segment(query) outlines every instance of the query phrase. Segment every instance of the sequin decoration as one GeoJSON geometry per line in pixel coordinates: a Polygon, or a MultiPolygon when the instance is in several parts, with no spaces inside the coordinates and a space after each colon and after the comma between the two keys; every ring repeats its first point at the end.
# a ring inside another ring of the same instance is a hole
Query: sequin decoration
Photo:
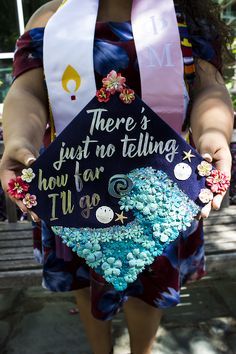
{"type": "Polygon", "coordinates": [[[188,164],[184,163],[180,163],[176,165],[174,169],[174,174],[176,178],[176,179],[181,180],[185,180],[189,179],[192,173],[192,169],[188,164]]]}
{"type": "Polygon", "coordinates": [[[100,206],[96,211],[96,218],[99,222],[103,224],[107,224],[111,222],[114,217],[114,213],[112,209],[110,207],[106,206],[100,206]]]}
{"type": "Polygon", "coordinates": [[[109,227],[93,229],[94,228],[71,228],[59,226],[53,226],[52,228],[56,235],[62,237],[63,242],[81,257],[85,258],[87,264],[100,274],[119,291],[124,290],[128,284],[134,282],[137,278],[138,274],[144,270],[146,266],[151,265],[156,257],[162,254],[163,250],[167,246],[178,237],[181,231],[184,231],[191,226],[192,221],[199,211],[199,207],[184,194],[172,180],[170,180],[166,173],[148,167],[133,170],[127,175],[133,183],[133,188],[128,194],[121,197],[119,203],[121,211],[131,211],[135,217],[133,221],[125,225],[117,225],[109,227]]]}

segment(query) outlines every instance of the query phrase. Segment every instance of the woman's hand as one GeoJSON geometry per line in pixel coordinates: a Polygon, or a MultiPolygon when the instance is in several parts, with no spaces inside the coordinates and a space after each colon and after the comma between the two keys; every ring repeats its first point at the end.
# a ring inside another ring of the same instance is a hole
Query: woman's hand
{"type": "MultiPolygon", "coordinates": [[[[193,102],[190,119],[193,139],[197,150],[207,161],[211,163],[219,170],[224,172],[230,179],[232,158],[230,153],[229,146],[232,134],[234,117],[231,100],[221,75],[214,66],[209,63],[199,59],[196,63],[196,76],[192,93],[193,97],[193,102]]],[[[219,209],[225,193],[215,196],[212,202],[207,205],[202,209],[201,216],[205,218],[209,215],[211,208],[215,209],[219,209]]]]}
{"type": "MultiPolygon", "coordinates": [[[[226,140],[222,134],[214,132],[210,133],[208,132],[202,136],[199,140],[198,147],[198,151],[207,162],[211,163],[219,170],[225,173],[225,174],[230,180],[231,174],[231,169],[232,159],[229,147],[226,140]]],[[[221,204],[226,192],[222,193],[223,194],[218,194],[214,197],[212,201],[202,208],[201,213],[201,218],[207,218],[212,208],[216,210],[220,209],[221,204]]]]}
{"type": "MultiPolygon", "coordinates": [[[[18,141],[14,141],[14,143],[9,143],[6,148],[3,155],[0,166],[0,177],[3,190],[7,193],[8,184],[11,179],[14,179],[21,174],[22,169],[30,166],[36,159],[38,155],[37,151],[36,151],[34,146],[30,145],[29,142],[25,143],[24,141],[19,139],[18,141]]],[[[38,216],[33,212],[26,208],[22,201],[12,197],[8,194],[10,199],[17,204],[18,207],[24,212],[28,212],[31,216],[31,217],[35,222],[39,221],[38,216]]]]}
{"type": "MultiPolygon", "coordinates": [[[[38,68],[23,74],[15,80],[9,91],[4,103],[3,116],[3,132],[5,149],[0,166],[0,176],[3,189],[7,192],[9,180],[21,174],[22,169],[29,166],[38,156],[38,152],[42,144],[48,116],[48,105],[47,96],[44,84],[43,68],[38,68]]],[[[21,201],[11,198],[20,208],[24,212],[28,211],[21,201]]],[[[37,221],[38,219],[36,215],[30,211],[31,216],[37,221]]]]}

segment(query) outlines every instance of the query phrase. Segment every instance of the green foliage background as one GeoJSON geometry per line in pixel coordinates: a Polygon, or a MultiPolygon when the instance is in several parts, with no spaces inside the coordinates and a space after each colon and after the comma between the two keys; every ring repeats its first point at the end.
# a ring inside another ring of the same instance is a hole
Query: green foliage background
{"type": "MultiPolygon", "coordinates": [[[[16,39],[19,35],[19,31],[17,18],[17,14],[16,1],[14,0],[0,0],[0,52],[10,52],[14,51],[15,43],[16,39]]],[[[46,0],[23,0],[24,13],[26,23],[30,17],[35,11],[37,9],[42,5],[48,1],[46,0]]]]}

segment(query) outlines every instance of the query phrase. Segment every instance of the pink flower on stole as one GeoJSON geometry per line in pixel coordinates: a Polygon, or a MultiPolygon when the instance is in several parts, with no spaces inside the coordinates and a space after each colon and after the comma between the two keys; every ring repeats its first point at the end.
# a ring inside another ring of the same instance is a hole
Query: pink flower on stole
{"type": "Polygon", "coordinates": [[[111,95],[109,91],[105,91],[107,90],[104,88],[99,89],[101,90],[97,90],[96,95],[97,98],[99,102],[108,102],[110,98],[110,94],[111,95]]]}
{"type": "Polygon", "coordinates": [[[123,89],[125,84],[126,78],[121,76],[121,74],[116,72],[117,71],[113,70],[107,75],[107,77],[102,80],[103,86],[104,88],[112,94],[115,94],[115,92],[121,92],[123,89]]]}
{"type": "Polygon", "coordinates": [[[135,94],[133,90],[131,89],[126,88],[124,89],[123,89],[119,96],[119,97],[125,104],[129,104],[132,103],[133,100],[135,100],[135,94]]]}

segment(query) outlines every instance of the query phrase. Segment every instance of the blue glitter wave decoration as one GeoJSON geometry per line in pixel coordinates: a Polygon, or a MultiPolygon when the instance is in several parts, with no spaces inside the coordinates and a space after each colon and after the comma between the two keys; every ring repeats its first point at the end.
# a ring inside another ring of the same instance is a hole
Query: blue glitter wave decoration
{"type": "Polygon", "coordinates": [[[112,283],[115,289],[119,291],[123,291],[129,283],[134,282],[137,278],[139,273],[143,271],[145,267],[152,264],[155,258],[163,253],[164,248],[168,246],[171,242],[177,239],[181,232],[186,231],[190,226],[199,211],[199,207],[185,195],[171,179],[162,171],[149,167],[132,170],[127,176],[132,182],[132,188],[128,194],[122,195],[119,200],[120,210],[128,211],[132,211],[135,217],[134,221],[122,226],[114,226],[103,228],[70,228],[59,226],[53,226],[52,228],[55,233],[62,238],[63,242],[81,257],[85,259],[88,265],[105,278],[107,282],[112,283]]]}

